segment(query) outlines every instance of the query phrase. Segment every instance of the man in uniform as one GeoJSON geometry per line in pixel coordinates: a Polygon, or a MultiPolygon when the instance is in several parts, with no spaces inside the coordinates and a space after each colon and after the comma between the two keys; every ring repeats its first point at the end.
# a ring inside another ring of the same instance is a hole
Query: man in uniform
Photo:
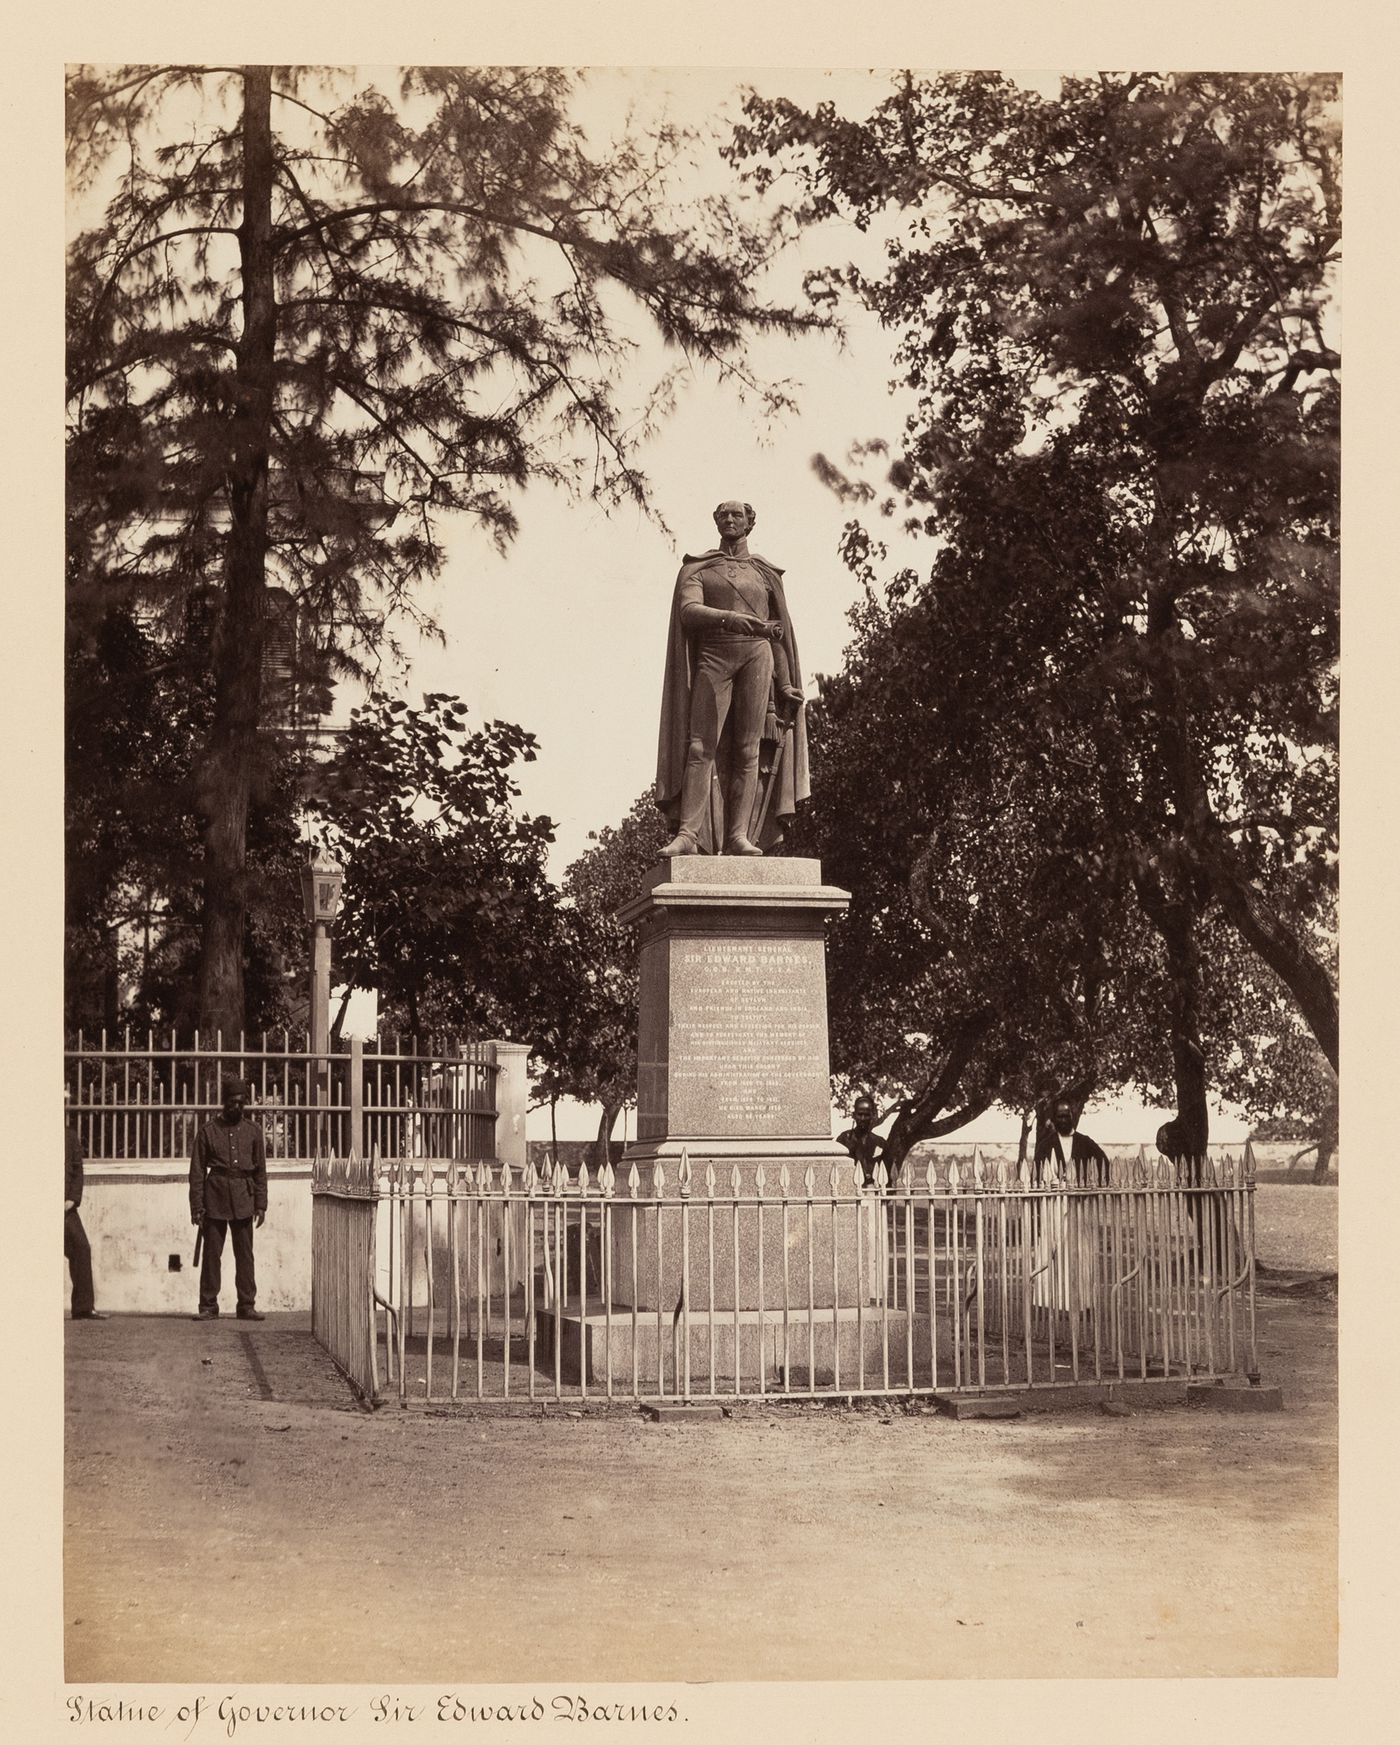
{"type": "Polygon", "coordinates": [[[202,1229],[203,1245],[197,1319],[218,1317],[222,1257],[226,1231],[232,1234],[238,1319],[264,1320],[257,1310],[252,1231],[263,1224],[267,1205],[265,1142],[261,1126],[246,1116],[246,1089],[240,1081],[228,1077],[222,1087],[222,1114],[204,1123],[196,1136],[190,1166],[190,1200],[192,1223],[202,1229]]]}
{"type": "Polygon", "coordinates": [[[760,855],[780,839],[784,824],[810,792],[802,680],[779,568],[748,551],[747,536],[756,521],[751,505],[727,500],[714,513],[721,546],[684,560],[676,585],[668,642],[658,755],[657,802],[676,832],[660,852],[663,858],[698,853],[760,855]],[[765,737],[774,748],[770,779],[775,787],[758,829],[760,754],[765,737]]]}
{"type": "Polygon", "coordinates": [[[84,1181],[83,1149],[78,1134],[65,1122],[65,1150],[64,1253],[69,1265],[71,1285],[71,1315],[73,1319],[106,1319],[104,1315],[95,1310],[90,1244],[84,1230],[78,1209],[81,1203],[84,1181]]]}

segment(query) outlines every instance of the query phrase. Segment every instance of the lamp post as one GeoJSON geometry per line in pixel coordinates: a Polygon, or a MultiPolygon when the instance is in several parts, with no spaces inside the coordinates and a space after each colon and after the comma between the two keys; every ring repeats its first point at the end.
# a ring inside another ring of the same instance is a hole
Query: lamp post
{"type": "Polygon", "coordinates": [[[301,878],[305,916],[312,929],[310,1008],[310,1052],[314,1062],[315,1101],[318,1105],[326,1102],[331,956],[330,930],[338,914],[345,870],[323,850],[319,850],[302,869],[301,878]]]}

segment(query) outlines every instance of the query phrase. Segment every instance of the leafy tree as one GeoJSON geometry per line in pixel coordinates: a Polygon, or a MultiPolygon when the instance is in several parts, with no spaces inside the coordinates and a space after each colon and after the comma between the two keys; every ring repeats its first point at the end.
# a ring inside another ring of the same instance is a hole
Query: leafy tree
{"type": "Polygon", "coordinates": [[[561,940],[557,1012],[540,1049],[544,1064],[539,1086],[547,1099],[566,1095],[601,1106],[597,1143],[598,1162],[602,1163],[619,1112],[635,1099],[637,1076],[638,1001],[638,941],[635,927],[619,920],[617,911],[639,894],[642,879],[669,833],[650,789],[637,799],[621,823],[589,834],[592,846],[567,869],[562,885],[564,931],[561,940]]]}
{"type": "Polygon", "coordinates": [[[377,990],[388,1015],[396,1014],[413,1035],[468,1030],[535,1038],[537,1021],[549,1002],[553,961],[548,950],[557,933],[557,904],[544,872],[552,820],[517,814],[513,765],[535,758],[534,736],[505,721],[469,728],[465,703],[444,694],[427,693],[420,708],[378,695],[353,712],[332,762],[317,775],[310,810],[347,866],[336,939],[337,966],[346,986],[377,990]]]}
{"type": "MultiPolygon", "coordinates": [[[[1047,785],[1034,875],[1015,873],[1033,899],[1021,942],[1053,967],[1057,953],[1034,893],[1054,891],[1053,859],[1068,851],[1092,889],[1117,903],[1128,890],[1159,940],[1178,1105],[1195,1149],[1206,1141],[1203,931],[1221,915],[1284,985],[1334,1067],[1337,999],[1315,923],[1336,885],[1337,368],[1328,322],[1339,235],[1334,80],[1277,77],[1130,75],[1068,80],[1049,98],[992,75],[905,78],[865,123],[753,99],[735,147],[763,183],[788,164],[805,180],[804,218],[841,214],[862,227],[894,214],[883,275],[844,269],[813,282],[818,297],[856,294],[900,335],[899,376],[915,407],[889,460],[882,488],[820,460],[834,487],[937,540],[928,575],[900,574],[887,588],[888,635],[858,672],[881,753],[864,778],[899,796],[885,840],[901,829],[933,839],[953,823],[965,769],[994,797],[1047,785]],[[923,699],[922,731],[893,730],[892,696],[923,699]],[[1069,803],[1068,836],[1054,813],[1069,803]]],[[[847,556],[870,583],[883,552],[869,530],[852,524],[847,556]]],[[[954,1042],[975,1017],[955,1008],[938,1026],[954,1042]]],[[[1073,926],[1093,949],[1092,917],[1079,904],[1073,926]]],[[[907,903],[919,908],[912,865],[907,903]]]]}
{"type": "Polygon", "coordinates": [[[1081,1105],[1091,1090],[1135,1082],[1155,1098],[1173,1072],[1160,1017],[1167,991],[1159,944],[1137,908],[1128,879],[1097,852],[1102,829],[1091,788],[1057,782],[1053,768],[1032,767],[1011,755],[1020,730],[1013,719],[959,759],[890,762],[891,745],[937,745],[946,704],[923,684],[922,659],[904,654],[921,646],[909,612],[865,611],[844,673],[823,682],[821,701],[810,713],[815,789],[795,847],[821,856],[826,876],[853,892],[849,910],[831,925],[828,958],[832,1049],[838,1099],[867,1086],[903,1104],[890,1131],[889,1161],[895,1165],[914,1142],[953,1131],[996,1103],[1022,1115],[1024,1140],[1060,1094],[1081,1105]]]}
{"type": "Polygon", "coordinates": [[[618,388],[637,313],[692,365],[752,388],[742,357],[745,335],[816,324],[763,302],[753,286],[776,236],[718,200],[681,214],[668,201],[679,136],[615,140],[595,156],[568,114],[575,79],[559,69],[405,69],[392,93],[344,72],[291,68],[174,66],[78,67],[68,79],[69,161],[73,191],[105,202],[101,219],[72,242],[68,273],[70,568],[73,611],[118,597],[166,611],[208,587],[215,614],[209,721],[194,764],[201,925],[198,1007],[203,1023],[236,1030],[244,1017],[242,955],[249,890],[248,821],[261,733],[270,582],[289,590],[320,656],[376,668],[402,618],[426,623],[415,590],[443,564],[437,529],[443,514],[464,515],[503,545],[516,530],[515,500],[527,484],[544,478],[606,502],[647,499],[630,447],[672,397],[670,379],[638,410],[618,388]]]}

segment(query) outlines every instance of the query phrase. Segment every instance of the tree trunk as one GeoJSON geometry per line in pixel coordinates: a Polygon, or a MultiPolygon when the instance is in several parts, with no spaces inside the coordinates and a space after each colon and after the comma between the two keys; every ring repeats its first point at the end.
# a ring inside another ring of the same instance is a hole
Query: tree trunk
{"type": "Polygon", "coordinates": [[[1169,527],[1172,520],[1164,502],[1155,533],[1158,578],[1148,593],[1147,632],[1153,655],[1149,676],[1156,722],[1160,774],[1177,820],[1177,846],[1246,944],[1285,984],[1335,1072],[1339,1070],[1339,1026],[1336,993],[1326,967],[1309,948],[1299,928],[1277,913],[1242,869],[1239,857],[1217,821],[1191,729],[1188,704],[1178,683],[1173,658],[1181,637],[1173,585],[1169,527]]]}
{"type": "Polygon", "coordinates": [[[1339,1134],[1339,1100],[1335,1094],[1329,1105],[1324,1111],[1321,1119],[1317,1151],[1312,1180],[1314,1185],[1323,1185],[1326,1181],[1332,1157],[1336,1150],[1339,1134]]]}
{"type": "Polygon", "coordinates": [[[594,1150],[595,1167],[600,1169],[609,1161],[611,1136],[622,1105],[603,1102],[594,1150]]]}
{"type": "Polygon", "coordinates": [[[1200,1036],[1200,1000],[1201,968],[1196,933],[1199,898],[1195,891],[1168,897],[1158,872],[1149,869],[1135,880],[1143,910],[1164,941],[1171,983],[1170,1037],[1177,1097],[1177,1114],[1167,1126],[1173,1129],[1173,1155],[1198,1159],[1205,1156],[1209,1133],[1206,1062],[1200,1036]]]}
{"type": "Polygon", "coordinates": [[[884,1160],[892,1180],[913,1145],[921,1140],[939,1136],[967,1123],[990,1106],[990,1096],[974,1100],[948,1117],[939,1118],[953,1096],[961,1076],[993,1021],[993,1013],[983,1010],[961,1020],[941,1069],[915,1098],[902,1104],[887,1137],[884,1160]]]}
{"type": "Polygon", "coordinates": [[[272,219],[273,154],[270,121],[270,68],[247,68],[244,73],[242,219],[239,229],[243,324],[235,358],[234,405],[227,472],[229,527],[222,605],[213,646],[213,716],[198,778],[203,850],[202,920],[198,1002],[200,1026],[234,1035],[244,1023],[244,953],[247,904],[247,828],[259,723],[265,631],[269,453],[271,441],[277,316],[273,272],[272,219]]]}

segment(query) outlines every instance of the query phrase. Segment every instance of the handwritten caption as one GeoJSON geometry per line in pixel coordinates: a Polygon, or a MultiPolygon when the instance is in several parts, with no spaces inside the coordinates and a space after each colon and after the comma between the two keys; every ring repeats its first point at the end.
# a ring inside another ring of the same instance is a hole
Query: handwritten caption
{"type": "Polygon", "coordinates": [[[494,1704],[449,1691],[427,1698],[409,1699],[387,1692],[353,1703],[260,1699],[245,1700],[236,1693],[196,1696],[184,1702],[138,1702],[127,1699],[102,1699],[73,1695],[66,1699],[67,1720],[72,1724],[104,1728],[163,1730],[176,1727],[186,1739],[196,1732],[232,1739],[266,1728],[299,1725],[334,1729],[357,1720],[391,1728],[404,1725],[539,1724],[549,1723],[670,1724],[689,1719],[673,1702],[587,1700],[582,1695],[563,1692],[494,1704]]]}

